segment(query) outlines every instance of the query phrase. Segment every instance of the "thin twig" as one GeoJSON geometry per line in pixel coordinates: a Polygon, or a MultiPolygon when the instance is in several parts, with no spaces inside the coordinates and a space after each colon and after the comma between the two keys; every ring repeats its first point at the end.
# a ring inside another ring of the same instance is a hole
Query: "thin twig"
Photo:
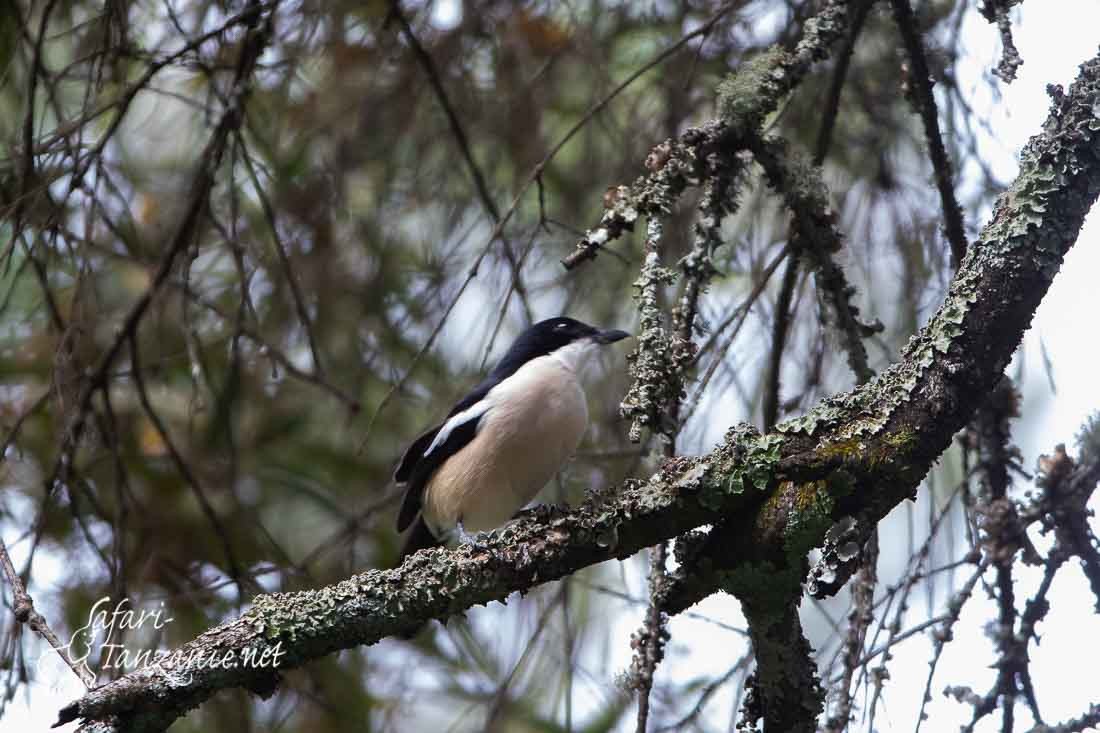
{"type": "Polygon", "coordinates": [[[50,391],[46,390],[27,407],[15,420],[0,446],[0,465],[6,460],[8,447],[15,443],[25,421],[42,407],[47,401],[50,395],[50,391]]]}
{"type": "MultiPolygon", "coordinates": [[[[416,35],[401,9],[399,0],[391,0],[390,13],[398,22],[406,39],[424,70],[431,86],[444,112],[456,143],[473,180],[481,203],[495,224],[500,222],[501,216],[498,208],[490,193],[484,176],[473,156],[466,133],[448,96],[433,60],[416,35]]],[[[502,249],[512,271],[513,286],[520,299],[528,323],[534,322],[534,316],[521,275],[522,262],[517,257],[510,241],[502,235],[502,249]]],[[[540,212],[542,200],[542,188],[540,182],[540,212]]]]}
{"type": "Polygon", "coordinates": [[[192,241],[202,212],[205,208],[230,134],[239,127],[249,88],[247,79],[267,42],[272,21],[270,15],[262,28],[257,27],[260,19],[259,12],[246,11],[251,31],[242,49],[233,86],[234,94],[203,151],[191,184],[186,207],[148,286],[136,300],[120,324],[115,338],[99,359],[96,365],[84,382],[76,402],[74,414],[63,434],[58,458],[47,484],[47,492],[51,493],[71,465],[71,456],[81,437],[94,392],[106,386],[115,360],[125,344],[132,338],[145,314],[171,273],[177,257],[192,241]]]}
{"type": "MultiPolygon", "coordinates": [[[[989,558],[983,558],[974,572],[955,594],[949,604],[949,616],[941,628],[934,631],[934,655],[929,664],[929,669],[915,728],[915,733],[919,733],[922,721],[926,719],[925,712],[925,707],[931,699],[931,686],[939,660],[946,645],[952,638],[952,631],[954,624],[958,622],[963,608],[972,595],[975,586],[990,564],[989,558]]],[[[872,723],[874,706],[878,698],[877,693],[872,701],[872,723]]]]}
{"type": "Polygon", "coordinates": [[[284,276],[290,288],[298,318],[306,335],[313,364],[313,370],[319,377],[324,378],[324,370],[314,333],[312,321],[305,303],[305,299],[288,254],[278,230],[275,211],[258,177],[246,144],[238,129],[234,133],[237,143],[236,147],[241,153],[240,157],[243,162],[255,189],[265,216],[284,276]]]}
{"type": "Polygon", "coordinates": [[[793,316],[791,305],[794,289],[798,279],[800,259],[796,256],[788,258],[774,309],[772,329],[772,339],[765,379],[762,413],[762,428],[769,432],[774,426],[778,418],[780,397],[780,378],[783,353],[791,320],[793,316]]]}
{"type": "Polygon", "coordinates": [[[34,607],[33,600],[27,592],[22,579],[15,570],[4,542],[0,537],[0,566],[12,590],[13,596],[12,608],[16,619],[20,624],[24,624],[46,641],[88,689],[95,683],[95,676],[84,662],[78,662],[70,656],[68,645],[63,645],[48,624],[46,620],[34,607]]]}
{"type": "Polygon", "coordinates": [[[139,350],[136,338],[130,338],[130,352],[132,368],[132,375],[140,404],[156,431],[177,470],[191,489],[223,548],[230,577],[235,580],[242,595],[248,590],[256,590],[257,587],[238,560],[230,542],[228,529],[218,516],[202,484],[195,473],[184,459],[168,432],[167,428],[151,404],[145,384],[140,359],[139,350]],[[245,581],[249,582],[248,588],[245,581]]]}

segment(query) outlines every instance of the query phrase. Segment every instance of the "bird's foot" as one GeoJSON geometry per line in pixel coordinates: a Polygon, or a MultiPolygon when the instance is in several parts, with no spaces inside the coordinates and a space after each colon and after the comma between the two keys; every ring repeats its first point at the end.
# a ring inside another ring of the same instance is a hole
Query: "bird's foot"
{"type": "Polygon", "coordinates": [[[480,532],[473,533],[466,531],[461,521],[459,521],[456,526],[455,530],[460,544],[469,546],[472,552],[477,553],[484,551],[488,551],[488,548],[480,543],[479,538],[484,534],[480,532]]]}
{"type": "Polygon", "coordinates": [[[466,531],[462,522],[463,521],[458,521],[456,525],[456,532],[459,542],[463,544],[474,544],[475,535],[466,531]]]}

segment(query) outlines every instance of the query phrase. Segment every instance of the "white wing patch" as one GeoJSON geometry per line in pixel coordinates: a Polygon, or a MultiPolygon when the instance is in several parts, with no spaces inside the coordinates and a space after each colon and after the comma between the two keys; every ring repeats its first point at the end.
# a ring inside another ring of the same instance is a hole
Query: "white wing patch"
{"type": "Polygon", "coordinates": [[[576,379],[589,356],[598,349],[598,345],[590,339],[583,339],[569,343],[548,354],[531,360],[522,365],[517,371],[493,387],[479,402],[448,419],[441,428],[423,455],[427,457],[447,441],[454,430],[468,422],[480,418],[496,405],[502,407],[501,418],[510,411],[513,404],[522,404],[542,382],[561,378],[563,370],[572,379],[576,379]],[[559,369],[546,370],[552,363],[559,369]]]}
{"type": "Polygon", "coordinates": [[[492,406],[491,402],[486,398],[450,418],[440,429],[426,451],[422,456],[427,457],[447,440],[455,429],[471,420],[476,420],[486,413],[492,406]]]}

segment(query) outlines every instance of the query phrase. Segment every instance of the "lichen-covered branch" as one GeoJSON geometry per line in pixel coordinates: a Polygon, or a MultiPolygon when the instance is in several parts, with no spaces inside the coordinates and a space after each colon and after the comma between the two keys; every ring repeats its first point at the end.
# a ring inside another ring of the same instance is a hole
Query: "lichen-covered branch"
{"type": "Polygon", "coordinates": [[[700,296],[717,271],[713,261],[714,252],[722,245],[721,228],[724,219],[736,211],[738,204],[737,198],[743,169],[741,162],[736,156],[728,157],[714,155],[708,159],[707,174],[698,208],[698,216],[693,225],[693,248],[681,260],[679,265],[685,279],[683,291],[678,304],[673,313],[673,331],[683,341],[693,340],[700,296]]]}
{"type": "MultiPolygon", "coordinates": [[[[1100,97],[1100,57],[1083,64],[1069,95],[1052,86],[1053,106],[1042,135],[1035,136],[1024,149],[1020,175],[996,205],[993,219],[969,250],[941,308],[904,349],[901,360],[868,383],[851,392],[828,398],[808,413],[776,426],[776,434],[784,437],[779,472],[791,479],[770,496],[761,515],[736,518],[721,536],[709,538],[708,558],[738,558],[755,526],[765,525],[775,543],[797,534],[787,518],[806,516],[805,507],[818,507],[813,480],[828,472],[832,478],[825,496],[834,525],[827,540],[817,589],[825,596],[836,592],[843,584],[830,581],[848,577],[858,564],[858,547],[879,519],[901,500],[910,497],[931,458],[939,455],[1000,377],[1024,330],[1100,189],[1099,118],[1095,104],[1100,97]]],[[[689,563],[704,540],[682,540],[687,568],[677,576],[677,592],[669,601],[670,614],[691,605],[720,587],[728,566],[718,563],[692,568],[689,563]]]]}
{"type": "Polygon", "coordinates": [[[537,508],[509,526],[478,539],[478,544],[418,553],[394,570],[370,570],[332,586],[310,591],[258,596],[246,615],[208,631],[182,647],[160,665],[139,670],[93,690],[61,712],[60,721],[118,719],[116,730],[139,731],[163,730],[170,722],[223,688],[241,687],[260,692],[272,690],[277,680],[269,661],[276,660],[278,669],[293,668],[339,650],[370,643],[415,628],[430,618],[445,618],[493,600],[503,601],[513,592],[568,575],[581,568],[609,559],[628,557],[639,550],[685,532],[716,515],[747,509],[752,496],[741,490],[732,490],[723,479],[735,459],[730,448],[721,448],[704,458],[670,458],[650,480],[630,482],[616,497],[594,496],[573,512],[547,506],[537,508]],[[232,651],[236,659],[268,659],[266,668],[242,664],[211,666],[200,661],[232,651]]]}
{"type": "Polygon", "coordinates": [[[663,228],[662,219],[654,217],[648,221],[645,248],[646,256],[639,275],[634,284],[640,319],[635,348],[627,358],[633,381],[620,405],[620,415],[631,422],[628,434],[630,440],[636,443],[641,440],[641,432],[644,425],[661,432],[663,418],[668,407],[679,399],[682,386],[682,373],[688,359],[678,357],[677,339],[669,333],[659,301],[661,287],[673,283],[676,273],[662,265],[660,257],[660,242],[663,228]]]}
{"type": "Polygon", "coordinates": [[[844,641],[843,675],[838,690],[837,712],[827,721],[826,733],[841,733],[849,727],[853,699],[852,686],[856,671],[860,666],[867,632],[874,619],[874,595],[877,582],[877,563],[879,554],[878,533],[874,532],[864,548],[861,566],[852,585],[852,607],[848,617],[848,626],[844,641]]]}
{"type": "Polygon", "coordinates": [[[1067,456],[1064,445],[1057,445],[1053,455],[1041,457],[1040,464],[1042,475],[1039,484],[1044,492],[1037,507],[1044,529],[1054,531],[1057,549],[1067,556],[1076,556],[1095,598],[1095,608],[1100,614],[1100,545],[1088,526],[1089,509],[1088,505],[1100,479],[1100,413],[1093,416],[1083,428],[1078,438],[1081,449],[1077,463],[1067,456]]]}
{"type": "Polygon", "coordinates": [[[830,306],[849,364],[859,384],[866,383],[872,376],[862,339],[882,329],[881,324],[863,324],[859,318],[859,310],[850,300],[855,291],[848,283],[842,269],[833,261],[832,255],[842,247],[842,236],[835,224],[835,217],[818,170],[788,149],[786,142],[774,137],[763,139],[750,137],[748,147],[763,169],[769,184],[782,195],[793,215],[793,234],[797,241],[796,251],[806,257],[814,271],[818,289],[830,306]]]}
{"type": "Polygon", "coordinates": [[[1015,80],[1018,68],[1024,63],[1014,43],[1009,16],[1009,9],[1023,0],[985,0],[979,10],[988,22],[996,24],[1002,40],[1002,57],[994,73],[1007,84],[1015,80]]]}
{"type": "MultiPolygon", "coordinates": [[[[721,226],[723,219],[736,209],[739,178],[742,167],[739,160],[712,156],[708,160],[708,176],[699,205],[699,216],[693,226],[694,233],[692,250],[679,262],[685,279],[682,295],[672,313],[671,334],[665,332],[657,298],[660,287],[670,275],[661,269],[659,259],[660,222],[650,219],[646,244],[646,261],[637,284],[642,326],[639,348],[631,358],[635,381],[623,404],[623,413],[634,417],[631,438],[640,438],[640,423],[659,425],[664,418],[664,453],[667,458],[675,455],[675,439],[679,431],[684,380],[697,352],[693,337],[700,296],[716,270],[712,258],[714,251],[722,245],[721,226]],[[653,401],[653,392],[661,397],[653,401]]],[[[669,584],[666,568],[667,544],[662,542],[651,550],[650,603],[643,625],[632,637],[633,659],[626,685],[638,693],[637,732],[644,733],[648,728],[649,702],[656,667],[663,658],[665,645],[669,637],[664,603],[669,584]]]]}
{"type": "MultiPolygon", "coordinates": [[[[716,527],[702,553],[690,558],[690,547],[681,545],[687,565],[699,568],[699,563],[722,564],[721,556],[706,554],[721,545],[712,541],[717,537],[736,537],[740,560],[736,566],[719,574],[720,588],[738,598],[747,621],[756,667],[748,687],[749,693],[741,710],[741,727],[748,731],[758,730],[756,721],[763,719],[764,729],[808,733],[814,731],[825,697],[818,678],[811,647],[803,634],[798,614],[808,546],[803,543],[816,532],[810,525],[820,530],[828,524],[823,506],[809,506],[825,496],[825,481],[820,481],[805,508],[804,517],[792,518],[793,523],[803,525],[798,535],[780,539],[774,536],[763,518],[770,513],[766,510],[757,515],[758,520],[741,534],[736,526],[716,527]]],[[[749,471],[735,470],[741,481],[755,487],[761,484],[762,469],[778,460],[781,445],[773,436],[757,436],[747,427],[734,433],[751,446],[745,461],[749,471]]]]}
{"type": "Polygon", "coordinates": [[[698,185],[706,179],[704,170],[708,156],[714,154],[731,159],[745,147],[745,136],[756,133],[766,116],[775,110],[782,99],[800,83],[814,63],[827,57],[830,46],[847,32],[848,1],[829,0],[820,12],[806,22],[801,39],[793,51],[771,48],[745,63],[719,87],[719,119],[702,126],[688,129],[677,139],[667,141],[654,149],[646,163],[651,173],[636,180],[630,187],[619,186],[609,199],[599,225],[587,231],[573,252],[562,260],[563,266],[569,270],[596,256],[600,248],[633,228],[642,216],[666,216],[686,187],[698,185]]]}
{"type": "MultiPolygon", "coordinates": [[[[855,390],[826,399],[806,415],[784,422],[766,436],[744,427],[732,429],[716,449],[702,458],[669,458],[649,480],[629,482],[615,496],[596,496],[571,512],[544,506],[472,546],[419,552],[397,570],[365,572],[333,586],[306,592],[260,596],[244,616],[210,630],[178,650],[183,656],[127,675],[91,691],[62,711],[61,720],[85,719],[99,730],[160,730],[222,688],[242,687],[268,694],[276,680],[271,668],[187,666],[187,654],[205,651],[271,658],[279,649],[279,669],[296,667],[331,653],[411,629],[430,618],[444,618],[606,560],[627,557],[641,549],[685,534],[676,551],[685,566],[701,536],[691,531],[707,523],[728,528],[712,539],[731,551],[713,554],[709,566],[693,568],[695,581],[678,600],[684,604],[726,586],[760,608],[775,608],[758,594],[788,593],[805,575],[805,556],[841,518],[852,517],[857,526],[871,526],[915,491],[924,475],[997,382],[1100,191],[1100,55],[1084,64],[1068,93],[1053,86],[1051,115],[1023,152],[1019,177],[997,202],[992,219],[967,254],[940,308],[889,369],[855,390]]],[[[781,618],[760,626],[761,632],[783,625],[781,618]]]]}
{"type": "Polygon", "coordinates": [[[818,681],[810,645],[803,634],[795,603],[779,610],[770,608],[758,609],[752,601],[752,590],[745,596],[738,595],[747,620],[757,665],[752,684],[752,706],[746,705],[742,711],[742,722],[751,724],[761,717],[765,722],[765,730],[779,730],[791,733],[813,733],[816,729],[816,721],[824,700],[824,693],[818,681]]]}
{"type": "Polygon", "coordinates": [[[634,285],[640,318],[637,346],[628,358],[633,382],[621,403],[620,411],[623,417],[632,420],[628,438],[634,442],[640,441],[643,426],[671,437],[678,433],[684,382],[698,351],[693,339],[700,296],[716,271],[712,258],[715,250],[722,245],[721,222],[736,210],[739,179],[743,168],[738,158],[729,159],[714,155],[707,160],[706,169],[708,178],[699,205],[699,216],[693,226],[693,247],[678,263],[686,282],[668,327],[660,302],[661,288],[675,282],[676,272],[662,265],[660,245],[663,226],[661,217],[651,216],[647,224],[644,263],[634,285]]]}
{"type": "Polygon", "coordinates": [[[666,566],[667,544],[661,543],[652,549],[649,580],[650,602],[641,628],[631,636],[631,646],[634,652],[630,669],[627,675],[626,686],[636,691],[638,699],[636,733],[647,733],[650,699],[655,671],[664,657],[665,647],[669,637],[667,615],[664,611],[663,604],[668,582],[666,566]]]}

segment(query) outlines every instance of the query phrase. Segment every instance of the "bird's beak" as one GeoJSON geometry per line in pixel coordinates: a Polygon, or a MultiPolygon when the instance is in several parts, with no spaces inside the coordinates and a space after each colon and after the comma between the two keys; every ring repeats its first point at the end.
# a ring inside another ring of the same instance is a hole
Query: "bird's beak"
{"type": "Polygon", "coordinates": [[[610,344],[631,336],[628,332],[616,329],[600,330],[595,336],[594,339],[597,343],[604,344],[610,344]]]}

